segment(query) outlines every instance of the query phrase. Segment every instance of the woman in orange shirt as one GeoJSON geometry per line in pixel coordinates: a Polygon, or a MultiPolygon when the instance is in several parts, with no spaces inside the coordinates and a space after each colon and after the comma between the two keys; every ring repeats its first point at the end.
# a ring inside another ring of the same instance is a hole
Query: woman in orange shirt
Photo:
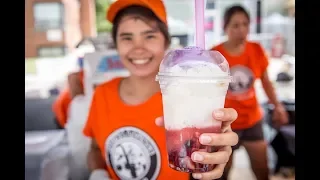
{"type": "MultiPolygon", "coordinates": [[[[232,125],[232,129],[239,135],[240,143],[233,148],[236,149],[241,145],[243,145],[247,151],[251,162],[252,168],[258,180],[268,180],[269,172],[267,160],[267,144],[264,138],[262,124],[263,114],[257,100],[254,87],[254,83],[256,79],[261,79],[264,90],[270,101],[275,106],[273,117],[277,125],[281,125],[287,123],[288,119],[286,111],[282,104],[278,101],[271,82],[269,79],[267,71],[268,61],[263,49],[258,43],[250,42],[246,40],[249,31],[250,19],[249,15],[243,7],[239,6],[233,6],[226,10],[224,17],[224,29],[228,37],[227,41],[213,48],[215,50],[217,50],[223,54],[229,62],[231,74],[233,77],[233,82],[230,84],[225,103],[225,107],[232,107],[236,109],[239,115],[236,121],[232,125]]],[[[230,169],[232,162],[232,157],[226,166],[223,179],[227,179],[228,171],[230,169]]]]}
{"type": "MultiPolygon", "coordinates": [[[[108,8],[107,19],[113,23],[112,36],[122,63],[129,70],[131,75],[126,78],[117,78],[96,87],[89,113],[87,122],[84,128],[84,134],[92,138],[92,144],[88,156],[88,166],[91,171],[90,180],[101,179],[154,180],[186,180],[190,178],[190,174],[175,171],[168,166],[164,129],[157,126],[162,126],[163,122],[162,98],[159,85],[154,79],[158,71],[160,63],[170,43],[165,7],[161,0],[117,0],[108,8]]],[[[231,130],[230,125],[236,118],[237,114],[235,110],[230,108],[217,110],[213,113],[216,119],[222,120],[225,130],[223,134],[203,134],[199,140],[203,144],[222,147],[220,151],[215,153],[194,152],[192,156],[193,161],[205,164],[218,164],[212,172],[192,174],[195,179],[217,179],[222,175],[224,167],[231,153],[231,146],[237,144],[238,136],[231,130]]]]}

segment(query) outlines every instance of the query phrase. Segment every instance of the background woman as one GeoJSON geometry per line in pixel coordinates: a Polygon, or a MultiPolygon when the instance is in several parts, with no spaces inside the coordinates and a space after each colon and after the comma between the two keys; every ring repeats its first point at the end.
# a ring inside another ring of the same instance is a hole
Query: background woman
{"type": "MultiPolygon", "coordinates": [[[[247,11],[242,6],[232,6],[225,11],[224,18],[224,28],[225,32],[228,37],[227,41],[213,48],[223,54],[229,62],[231,74],[233,77],[234,81],[230,84],[225,104],[225,107],[231,107],[236,109],[239,115],[236,121],[232,124],[232,128],[238,135],[240,140],[238,145],[233,147],[233,149],[237,149],[240,145],[244,146],[248,153],[253,171],[258,180],[269,180],[269,172],[267,158],[267,144],[264,138],[262,125],[263,113],[261,108],[258,103],[254,87],[254,83],[256,79],[261,79],[262,85],[269,100],[274,106],[274,111],[273,118],[277,126],[283,125],[288,122],[288,118],[287,113],[284,107],[278,100],[271,82],[269,78],[267,70],[268,64],[268,59],[262,47],[258,43],[246,41],[249,31],[250,17],[247,11]]],[[[231,158],[226,167],[223,179],[227,179],[228,173],[232,163],[232,158],[231,158]]]]}

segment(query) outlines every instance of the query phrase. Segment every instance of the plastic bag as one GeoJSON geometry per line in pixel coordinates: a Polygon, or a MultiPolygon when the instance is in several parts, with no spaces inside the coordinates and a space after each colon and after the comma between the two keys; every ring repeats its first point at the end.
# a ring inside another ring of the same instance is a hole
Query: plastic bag
{"type": "Polygon", "coordinates": [[[62,144],[62,145],[55,147],[48,152],[45,157],[41,165],[41,173],[40,180],[69,180],[69,164],[70,152],[68,147],[66,144],[62,144]]]}
{"type": "Polygon", "coordinates": [[[91,139],[87,137],[83,134],[83,129],[85,125],[87,118],[91,101],[91,97],[80,95],[74,98],[70,104],[69,109],[69,115],[68,120],[66,125],[66,129],[67,133],[69,146],[71,151],[71,157],[70,161],[71,165],[71,175],[72,179],[78,179],[76,180],[84,179],[88,176],[89,172],[87,166],[87,155],[90,147],[91,139]]]}
{"type": "Polygon", "coordinates": [[[95,170],[90,174],[89,180],[110,180],[110,178],[108,174],[105,170],[99,169],[95,170]]]}

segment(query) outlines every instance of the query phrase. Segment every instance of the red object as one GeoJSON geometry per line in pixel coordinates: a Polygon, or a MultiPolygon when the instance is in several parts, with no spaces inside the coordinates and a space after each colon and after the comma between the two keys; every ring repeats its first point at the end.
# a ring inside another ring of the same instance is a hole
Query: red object
{"type": "Polygon", "coordinates": [[[205,24],[204,24],[206,32],[207,31],[212,31],[214,27],[214,24],[213,17],[207,17],[205,20],[205,24]]]}
{"type": "Polygon", "coordinates": [[[277,58],[281,58],[284,53],[284,40],[282,36],[280,35],[276,35],[272,40],[271,52],[271,56],[277,58]]]}
{"type": "Polygon", "coordinates": [[[191,154],[196,151],[208,152],[209,153],[215,152],[219,149],[216,147],[208,146],[200,144],[199,139],[200,135],[204,133],[221,133],[221,126],[213,126],[211,127],[202,128],[188,127],[178,130],[166,130],[167,143],[167,147],[169,159],[169,166],[174,169],[180,171],[184,172],[193,173],[205,172],[210,171],[214,169],[214,165],[207,165],[198,163],[194,163],[191,159],[191,154]]]}

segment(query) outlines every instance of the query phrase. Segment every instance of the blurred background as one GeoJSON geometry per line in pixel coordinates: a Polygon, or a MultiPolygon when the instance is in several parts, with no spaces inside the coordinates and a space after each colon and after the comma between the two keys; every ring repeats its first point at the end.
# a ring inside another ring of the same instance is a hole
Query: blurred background
{"type": "MultiPolygon", "coordinates": [[[[52,105],[56,98],[67,86],[68,75],[79,71],[79,62],[83,64],[85,74],[84,83],[86,94],[92,94],[92,85],[104,82],[116,76],[124,76],[128,73],[116,64],[118,60],[110,35],[111,25],[105,18],[106,12],[112,0],[25,0],[25,98],[26,110],[25,114],[26,154],[26,161],[25,180],[69,179],[72,173],[70,169],[70,161],[67,157],[72,153],[67,135],[64,129],[59,129],[52,111],[52,105]],[[54,173],[57,167],[65,166],[67,170],[54,173]],[[57,150],[60,157],[55,157],[57,150]],[[85,60],[90,58],[90,62],[85,60]]],[[[295,0],[206,0],[205,21],[206,45],[208,49],[222,42],[226,39],[222,28],[223,14],[227,7],[234,4],[241,4],[250,12],[251,22],[249,40],[259,42],[265,49],[270,59],[269,73],[279,96],[286,106],[294,122],[295,92],[294,86],[295,44],[295,0]],[[290,76],[290,78],[281,78],[284,73],[290,76]]],[[[172,36],[171,48],[177,48],[194,44],[195,25],[194,18],[194,0],[164,0],[168,15],[169,29],[172,36]],[[177,6],[184,11],[177,11],[177,6]]],[[[269,114],[273,111],[266,101],[266,97],[258,80],[256,87],[259,101],[265,109],[265,136],[270,144],[269,154],[270,168],[275,170],[281,158],[272,146],[272,142],[280,131],[285,134],[288,152],[284,153],[285,158],[294,159],[294,140],[295,136],[294,129],[276,130],[269,126],[269,114]]],[[[236,152],[232,176],[232,180],[253,180],[253,175],[250,169],[250,165],[245,151],[241,149],[236,152]]],[[[294,163],[285,162],[280,171],[273,172],[273,179],[294,179],[294,163]]]]}

